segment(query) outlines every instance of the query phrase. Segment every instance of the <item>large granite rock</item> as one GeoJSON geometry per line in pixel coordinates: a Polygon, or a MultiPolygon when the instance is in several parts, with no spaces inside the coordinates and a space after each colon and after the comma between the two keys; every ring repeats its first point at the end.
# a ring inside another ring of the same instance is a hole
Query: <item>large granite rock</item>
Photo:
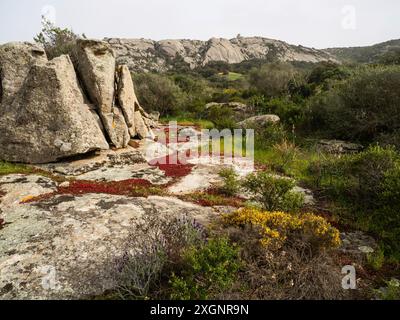
{"type": "Polygon", "coordinates": [[[10,43],[0,46],[0,103],[4,105],[10,105],[21,88],[27,76],[32,65],[38,62],[46,62],[47,58],[44,49],[37,45],[29,43],[10,43]]]}
{"type": "Polygon", "coordinates": [[[41,163],[52,162],[67,157],[86,153],[93,150],[108,149],[108,144],[88,105],[84,101],[84,97],[79,86],[72,62],[68,56],[61,56],[49,62],[33,65],[30,70],[24,84],[11,105],[2,105],[0,119],[0,149],[1,159],[14,162],[35,163],[41,163]]]}
{"type": "Polygon", "coordinates": [[[77,65],[77,69],[91,101],[96,105],[106,131],[111,142],[115,147],[120,148],[126,147],[130,139],[128,127],[124,120],[121,110],[115,106],[115,78],[116,64],[114,52],[108,44],[104,42],[96,40],[78,39],[76,46],[76,56],[75,60],[77,65]]]}
{"type": "Polygon", "coordinates": [[[157,126],[157,122],[141,108],[135,93],[133,83],[128,66],[116,66],[115,55],[109,44],[96,40],[78,39],[74,48],[72,57],[66,56],[59,57],[49,62],[43,49],[35,44],[23,43],[11,43],[0,46],[0,160],[29,163],[41,163],[57,161],[63,158],[87,153],[94,150],[108,149],[110,145],[118,149],[127,147],[132,138],[154,137],[150,128],[157,126]]]}

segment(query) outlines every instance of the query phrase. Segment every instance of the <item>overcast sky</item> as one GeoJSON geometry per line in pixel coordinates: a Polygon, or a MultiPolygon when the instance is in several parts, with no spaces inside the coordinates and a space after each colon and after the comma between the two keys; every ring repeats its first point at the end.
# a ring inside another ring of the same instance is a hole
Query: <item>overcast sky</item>
{"type": "Polygon", "coordinates": [[[400,0],[246,0],[67,0],[0,0],[0,43],[12,41],[30,41],[40,30],[41,15],[44,14],[56,22],[59,26],[72,28],[76,33],[83,33],[92,38],[114,37],[135,38],[150,38],[155,40],[184,38],[205,40],[214,37],[234,38],[239,33],[243,36],[262,36],[317,48],[368,45],[392,39],[400,39],[400,0]]]}

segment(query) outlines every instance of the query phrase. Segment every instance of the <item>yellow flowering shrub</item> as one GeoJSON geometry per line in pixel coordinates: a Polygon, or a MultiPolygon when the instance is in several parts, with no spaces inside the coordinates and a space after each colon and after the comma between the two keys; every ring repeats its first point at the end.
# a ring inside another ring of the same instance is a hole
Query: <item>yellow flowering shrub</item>
{"type": "Polygon", "coordinates": [[[298,239],[306,241],[315,247],[333,248],[340,246],[340,234],[338,230],[332,226],[322,217],[309,213],[298,215],[294,215],[282,212],[273,212],[261,211],[257,209],[241,209],[232,214],[224,216],[224,222],[230,226],[244,227],[248,226],[257,228],[261,238],[260,242],[264,247],[273,248],[280,248],[289,240],[298,239]]]}

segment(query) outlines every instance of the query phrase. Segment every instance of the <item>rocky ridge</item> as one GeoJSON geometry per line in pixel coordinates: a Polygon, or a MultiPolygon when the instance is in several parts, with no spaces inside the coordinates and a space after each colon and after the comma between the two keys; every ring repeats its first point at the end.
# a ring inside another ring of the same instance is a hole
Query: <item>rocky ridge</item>
{"type": "Polygon", "coordinates": [[[157,71],[161,72],[171,69],[176,61],[183,62],[192,69],[197,67],[204,66],[210,62],[221,61],[232,64],[254,59],[264,59],[272,61],[303,61],[305,62],[336,61],[336,59],[328,53],[324,51],[300,46],[291,45],[282,41],[269,39],[261,37],[239,37],[233,39],[213,38],[207,41],[193,40],[167,40],[155,41],[147,39],[129,39],[109,38],[103,39],[110,44],[117,54],[117,61],[122,64],[126,64],[133,71],[141,72],[145,71],[157,71]]]}

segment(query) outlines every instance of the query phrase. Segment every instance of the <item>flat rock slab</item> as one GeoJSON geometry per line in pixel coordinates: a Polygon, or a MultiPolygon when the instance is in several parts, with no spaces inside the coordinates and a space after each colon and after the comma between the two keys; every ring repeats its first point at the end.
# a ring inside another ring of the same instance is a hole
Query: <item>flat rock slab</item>
{"type": "Polygon", "coordinates": [[[157,167],[153,167],[147,164],[137,164],[135,165],[118,166],[110,167],[105,167],[88,172],[83,174],[76,177],[81,180],[96,181],[110,182],[111,181],[121,181],[133,179],[141,179],[146,180],[155,185],[163,185],[168,183],[172,180],[164,175],[166,174],[157,167]]]}
{"type": "Polygon", "coordinates": [[[19,202],[28,193],[42,194],[54,190],[55,185],[47,179],[35,176],[12,175],[1,178],[1,189],[5,194],[0,201],[0,213],[6,224],[0,231],[0,299],[77,299],[104,294],[105,290],[112,289],[114,284],[110,271],[110,263],[122,255],[128,236],[135,233],[135,227],[147,215],[154,215],[162,219],[170,219],[183,216],[187,216],[201,224],[206,224],[218,214],[212,209],[201,207],[175,198],[165,197],[134,198],[107,194],[59,195],[38,202],[24,203],[19,202]],[[28,185],[34,188],[27,191],[28,185]],[[21,190],[20,194],[15,190],[21,190]]]}
{"type": "Polygon", "coordinates": [[[105,150],[91,156],[88,156],[84,158],[75,160],[71,160],[63,162],[53,163],[35,166],[38,168],[59,175],[76,177],[83,174],[100,169],[108,167],[108,168],[118,166],[132,165],[140,163],[147,163],[142,153],[138,150],[128,146],[127,148],[115,150],[105,150]]]}
{"type": "Polygon", "coordinates": [[[21,205],[20,203],[38,196],[56,191],[57,187],[56,183],[52,180],[42,176],[34,175],[12,174],[14,175],[0,176],[0,192],[4,194],[0,199],[0,216],[4,216],[10,208],[21,205]]]}

